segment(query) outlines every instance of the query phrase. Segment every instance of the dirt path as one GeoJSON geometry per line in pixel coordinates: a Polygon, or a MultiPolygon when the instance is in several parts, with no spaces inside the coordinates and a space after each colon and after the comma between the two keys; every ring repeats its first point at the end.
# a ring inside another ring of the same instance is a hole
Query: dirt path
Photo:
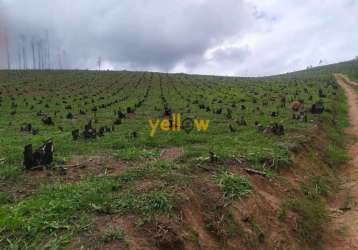
{"type": "MultiPolygon", "coordinates": [[[[356,140],[349,148],[349,154],[352,160],[348,164],[343,173],[341,191],[332,203],[332,209],[334,212],[334,217],[332,221],[332,231],[330,235],[335,235],[326,240],[325,249],[358,249],[358,141],[356,140]]],[[[339,74],[335,75],[337,81],[344,90],[346,95],[349,107],[349,114],[350,126],[347,130],[347,133],[353,136],[358,136],[358,95],[352,88],[353,83],[346,76],[339,74]]]]}
{"type": "Polygon", "coordinates": [[[336,79],[343,80],[344,82],[354,86],[358,86],[358,83],[351,80],[346,76],[342,74],[337,74],[335,75],[336,79]]]}

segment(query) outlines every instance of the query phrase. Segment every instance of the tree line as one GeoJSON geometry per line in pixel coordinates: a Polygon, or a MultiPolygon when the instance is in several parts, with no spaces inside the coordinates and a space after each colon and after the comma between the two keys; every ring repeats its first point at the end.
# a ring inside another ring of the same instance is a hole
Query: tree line
{"type": "Polygon", "coordinates": [[[31,69],[35,70],[54,69],[63,69],[68,68],[67,51],[56,48],[55,44],[51,44],[50,36],[48,30],[45,30],[39,34],[10,34],[6,27],[0,28],[0,45],[0,52],[4,55],[2,55],[4,63],[3,67],[10,69],[25,69],[23,70],[31,69]]]}

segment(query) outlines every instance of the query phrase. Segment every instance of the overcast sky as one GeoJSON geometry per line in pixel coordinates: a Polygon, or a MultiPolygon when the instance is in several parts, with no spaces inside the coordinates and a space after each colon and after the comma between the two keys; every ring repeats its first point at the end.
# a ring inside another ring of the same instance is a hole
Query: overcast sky
{"type": "Polygon", "coordinates": [[[29,68],[32,62],[30,58],[31,52],[30,41],[38,39],[47,40],[46,29],[48,34],[51,62],[53,66],[96,69],[98,57],[102,57],[102,68],[109,69],[147,70],[209,74],[253,76],[282,73],[305,68],[309,65],[317,66],[321,59],[324,64],[353,59],[358,53],[358,1],[353,0],[171,0],[45,0],[0,0],[0,27],[3,31],[0,37],[0,51],[4,55],[1,67],[5,67],[5,27],[10,45],[13,68],[19,59],[19,48],[25,40],[29,68]]]}

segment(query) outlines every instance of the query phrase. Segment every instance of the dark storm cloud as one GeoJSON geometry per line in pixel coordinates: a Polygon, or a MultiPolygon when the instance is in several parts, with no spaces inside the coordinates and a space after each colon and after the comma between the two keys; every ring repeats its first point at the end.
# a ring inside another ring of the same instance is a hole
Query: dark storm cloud
{"type": "Polygon", "coordinates": [[[60,50],[66,50],[73,67],[94,67],[98,56],[101,56],[106,63],[117,67],[125,66],[138,69],[155,68],[162,70],[171,70],[177,63],[187,60],[199,60],[208,49],[221,43],[229,37],[239,34],[248,28],[253,16],[253,8],[242,0],[229,0],[225,1],[213,0],[144,1],[116,1],[112,0],[98,1],[78,0],[74,1],[62,0],[31,0],[16,0],[12,1],[5,1],[12,32],[31,35],[31,33],[38,34],[43,30],[48,30],[53,43],[60,50]]]}
{"type": "Polygon", "coordinates": [[[6,61],[6,47],[7,49],[6,43],[7,45],[6,33],[4,23],[4,7],[2,2],[0,0],[0,69],[6,67],[7,62],[6,61]]]}

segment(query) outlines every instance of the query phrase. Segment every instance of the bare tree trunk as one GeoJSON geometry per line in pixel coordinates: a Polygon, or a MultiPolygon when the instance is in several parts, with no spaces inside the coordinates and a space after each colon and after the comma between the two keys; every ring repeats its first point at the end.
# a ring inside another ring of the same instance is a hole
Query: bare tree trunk
{"type": "Polygon", "coordinates": [[[35,42],[33,38],[31,41],[32,57],[32,63],[33,67],[31,68],[36,69],[36,62],[35,47],[35,42]]]}
{"type": "Polygon", "coordinates": [[[50,48],[49,37],[49,33],[47,29],[46,32],[46,54],[47,68],[51,69],[49,68],[51,68],[50,55],[50,48]]]}
{"type": "Polygon", "coordinates": [[[24,47],[22,48],[23,58],[23,69],[25,69],[26,71],[27,67],[27,61],[26,48],[24,47]]]}
{"type": "Polygon", "coordinates": [[[18,51],[18,63],[17,61],[18,65],[18,69],[21,70],[22,68],[22,60],[21,47],[20,48],[18,51]]]}
{"type": "Polygon", "coordinates": [[[11,68],[11,63],[10,48],[9,38],[8,35],[7,29],[5,26],[6,45],[7,61],[7,67],[9,71],[11,68]]]}
{"type": "Polygon", "coordinates": [[[45,69],[46,67],[46,53],[45,55],[46,48],[46,44],[44,40],[42,40],[41,45],[41,57],[42,69],[45,69]]]}
{"type": "Polygon", "coordinates": [[[61,54],[59,51],[58,56],[58,65],[59,69],[62,69],[62,63],[61,58],[61,54]]]}
{"type": "Polygon", "coordinates": [[[101,71],[101,67],[102,61],[101,55],[98,59],[97,64],[98,62],[98,66],[100,72],[101,71]]]}
{"type": "Polygon", "coordinates": [[[46,69],[46,42],[45,44],[42,40],[41,53],[41,55],[42,69],[46,69]]]}
{"type": "Polygon", "coordinates": [[[27,60],[26,45],[26,37],[25,35],[21,35],[20,37],[21,39],[22,45],[21,43],[22,51],[23,65],[23,69],[27,69],[27,60]]]}
{"type": "Polygon", "coordinates": [[[37,44],[38,59],[38,69],[42,70],[40,69],[42,69],[41,65],[42,67],[41,56],[41,40],[39,40],[37,44]]]}
{"type": "Polygon", "coordinates": [[[7,66],[9,71],[11,68],[11,63],[10,50],[8,45],[7,48],[7,66]]]}
{"type": "Polygon", "coordinates": [[[62,65],[63,69],[67,69],[68,65],[67,67],[67,57],[66,52],[64,49],[62,52],[62,65]]]}
{"type": "Polygon", "coordinates": [[[43,70],[46,69],[46,45],[45,41],[42,40],[41,45],[41,56],[42,68],[43,70]]]}

